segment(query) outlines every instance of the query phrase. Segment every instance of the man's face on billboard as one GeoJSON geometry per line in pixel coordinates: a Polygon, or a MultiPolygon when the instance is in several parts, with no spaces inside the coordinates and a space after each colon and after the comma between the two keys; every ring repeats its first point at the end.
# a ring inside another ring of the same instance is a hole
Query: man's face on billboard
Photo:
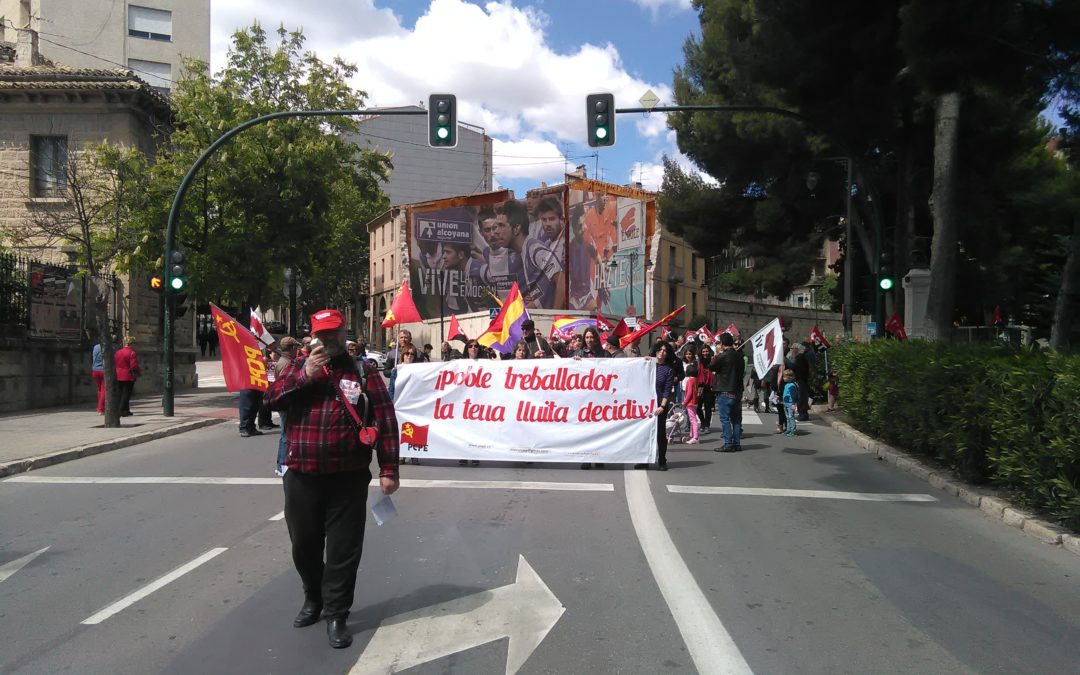
{"type": "Polygon", "coordinates": [[[505,214],[499,214],[496,218],[494,229],[496,241],[499,242],[497,245],[504,248],[510,245],[512,237],[512,229],[505,214]]]}
{"type": "Polygon", "coordinates": [[[480,233],[489,247],[492,248],[499,248],[501,247],[496,238],[496,218],[488,218],[480,222],[480,233]]]}
{"type": "Polygon", "coordinates": [[[557,212],[553,211],[544,211],[539,214],[541,226],[545,234],[549,240],[553,240],[557,238],[563,229],[563,223],[561,218],[557,212]]]}
{"type": "Polygon", "coordinates": [[[460,269],[468,256],[458,249],[450,246],[444,246],[442,253],[443,269],[460,269]]]}

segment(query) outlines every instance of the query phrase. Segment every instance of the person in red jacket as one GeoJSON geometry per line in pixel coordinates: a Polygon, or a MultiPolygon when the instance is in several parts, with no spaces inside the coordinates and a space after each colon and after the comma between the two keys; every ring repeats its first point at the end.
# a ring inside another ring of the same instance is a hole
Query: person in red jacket
{"type": "Polygon", "coordinates": [[[138,362],[136,353],[132,346],[136,340],[130,336],[125,336],[123,340],[123,347],[115,352],[114,361],[120,396],[119,405],[121,416],[129,416],[133,414],[130,409],[130,400],[135,382],[141,372],[138,362]]]}
{"type": "Polygon", "coordinates": [[[362,555],[373,449],[377,454],[381,492],[388,496],[399,488],[399,441],[398,426],[392,402],[380,374],[368,360],[359,362],[346,352],[345,321],[339,310],[323,309],[312,316],[313,347],[309,355],[289,362],[264,394],[268,406],[285,414],[286,453],[284,463],[285,518],[292,545],[292,557],[302,582],[305,600],[292,625],[304,628],[325,617],[329,644],[334,648],[347,648],[353,640],[346,621],[354,599],[357,570],[362,555]]]}

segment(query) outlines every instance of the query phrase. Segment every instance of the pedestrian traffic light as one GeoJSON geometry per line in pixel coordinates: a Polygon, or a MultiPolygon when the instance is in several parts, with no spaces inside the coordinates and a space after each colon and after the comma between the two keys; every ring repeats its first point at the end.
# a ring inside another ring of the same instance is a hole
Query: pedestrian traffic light
{"type": "Polygon", "coordinates": [[[165,284],[163,275],[159,274],[154,274],[149,279],[148,283],[151,290],[158,293],[163,293],[165,284]]]}
{"type": "Polygon", "coordinates": [[[456,96],[451,94],[431,94],[429,98],[428,114],[429,142],[430,147],[443,147],[452,148],[457,146],[456,96]]]}
{"type": "Polygon", "coordinates": [[[895,283],[892,266],[892,258],[890,252],[882,252],[880,256],[880,262],[878,278],[878,286],[883,291],[889,291],[894,287],[895,283]]]}
{"type": "Polygon", "coordinates": [[[613,94],[601,93],[587,95],[587,117],[588,143],[590,147],[609,147],[615,145],[615,107],[613,94]]]}
{"type": "Polygon", "coordinates": [[[168,270],[168,289],[171,293],[178,294],[186,290],[188,283],[185,273],[184,264],[185,258],[183,253],[178,250],[173,250],[171,257],[171,264],[168,270]]]}

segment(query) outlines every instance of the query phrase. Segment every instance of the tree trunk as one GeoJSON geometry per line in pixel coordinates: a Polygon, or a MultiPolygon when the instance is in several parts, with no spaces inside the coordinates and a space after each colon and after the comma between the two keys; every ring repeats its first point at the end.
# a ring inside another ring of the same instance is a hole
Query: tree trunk
{"type": "Polygon", "coordinates": [[[1074,318],[1074,310],[1075,300],[1080,290],[1077,277],[1080,270],[1080,261],[1077,260],[1080,247],[1080,216],[1075,216],[1073,222],[1073,232],[1068,241],[1067,258],[1063,269],[1060,287],[1056,299],[1050,338],[1050,348],[1061,349],[1068,346],[1070,333],[1074,318]]]}
{"type": "Polygon", "coordinates": [[[905,125],[901,130],[902,135],[898,148],[898,157],[896,193],[896,210],[893,237],[893,262],[895,274],[898,281],[896,288],[892,294],[895,305],[895,311],[904,317],[906,299],[902,281],[911,267],[911,258],[910,253],[913,231],[913,206],[912,202],[913,180],[913,154],[911,146],[910,131],[905,125]]]}
{"type": "Polygon", "coordinates": [[[934,166],[932,201],[934,228],[931,253],[929,294],[927,305],[927,332],[930,339],[948,339],[952,332],[952,320],[955,312],[956,268],[958,229],[956,206],[957,166],[959,119],[961,98],[957,91],[943,93],[938,97],[935,115],[934,166]]]}

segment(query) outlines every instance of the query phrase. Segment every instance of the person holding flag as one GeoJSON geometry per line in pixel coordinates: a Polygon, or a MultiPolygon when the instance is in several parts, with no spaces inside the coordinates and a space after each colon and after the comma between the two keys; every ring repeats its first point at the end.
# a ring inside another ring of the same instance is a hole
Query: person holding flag
{"type": "Polygon", "coordinates": [[[720,336],[719,346],[720,352],[712,360],[708,367],[716,374],[715,389],[717,393],[716,407],[720,418],[724,440],[724,445],[717,452],[737,452],[741,450],[742,417],[741,396],[743,389],[743,379],[744,361],[739,351],[734,348],[734,339],[730,333],[725,333],[720,336]]]}

